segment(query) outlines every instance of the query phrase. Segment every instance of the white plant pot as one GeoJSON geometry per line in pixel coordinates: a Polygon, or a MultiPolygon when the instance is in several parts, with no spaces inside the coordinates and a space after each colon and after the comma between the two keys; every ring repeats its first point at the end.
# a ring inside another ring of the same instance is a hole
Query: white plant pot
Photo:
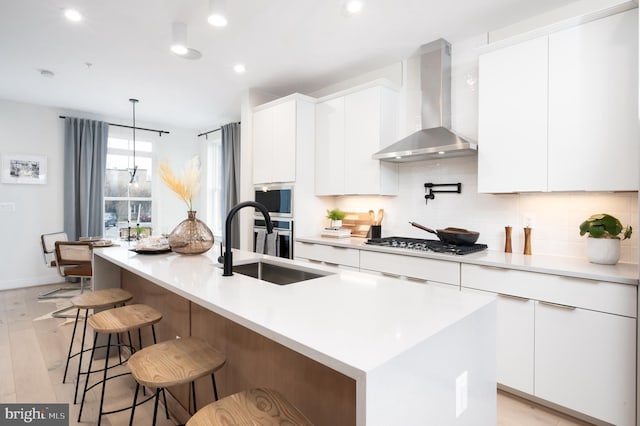
{"type": "Polygon", "coordinates": [[[587,255],[590,262],[598,264],[603,264],[612,265],[617,263],[620,257],[620,238],[595,238],[589,237],[587,240],[587,255]]]}
{"type": "Polygon", "coordinates": [[[342,220],[331,220],[331,228],[334,229],[340,229],[342,226],[342,220]]]}

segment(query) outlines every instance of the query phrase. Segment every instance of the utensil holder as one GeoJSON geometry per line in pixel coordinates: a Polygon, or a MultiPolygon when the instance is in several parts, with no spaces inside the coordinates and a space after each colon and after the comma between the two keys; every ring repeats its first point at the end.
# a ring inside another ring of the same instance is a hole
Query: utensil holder
{"type": "Polygon", "coordinates": [[[510,226],[505,226],[505,245],[504,252],[507,253],[512,253],[512,227],[510,226]]]}
{"type": "Polygon", "coordinates": [[[371,238],[373,239],[377,239],[381,238],[381,225],[372,225],[371,228],[371,238]]]}

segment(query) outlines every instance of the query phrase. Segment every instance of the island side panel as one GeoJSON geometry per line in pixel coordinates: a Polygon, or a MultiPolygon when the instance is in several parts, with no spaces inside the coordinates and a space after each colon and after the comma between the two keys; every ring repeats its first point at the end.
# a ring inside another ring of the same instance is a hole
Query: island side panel
{"type": "MultiPolygon", "coordinates": [[[[176,339],[177,336],[186,337],[190,336],[190,302],[186,299],[171,292],[129,271],[122,269],[120,279],[122,287],[133,295],[133,300],[127,304],[139,303],[148,305],[162,313],[163,317],[161,321],[155,325],[156,335],[158,342],[176,339]]],[[[169,387],[169,391],[185,410],[189,407],[190,395],[188,385],[169,387]]],[[[153,339],[150,326],[141,332],[144,347],[148,346],[153,343],[153,339]]],[[[137,333],[133,333],[134,344],[138,346],[138,338],[137,333]]]]}
{"type": "MultiPolygon", "coordinates": [[[[330,425],[335,426],[356,424],[356,384],[355,380],[223,317],[192,302],[191,311],[191,335],[205,339],[225,354],[227,358],[225,366],[216,374],[219,396],[223,397],[250,387],[268,387],[276,389],[298,408],[316,425],[330,425]]],[[[198,383],[198,395],[210,393],[211,383],[198,383]]],[[[198,405],[205,403],[198,396],[198,405]]]]}
{"type": "Polygon", "coordinates": [[[439,332],[413,348],[383,364],[367,374],[366,426],[404,425],[472,426],[496,424],[496,303],[493,302],[439,332]],[[457,397],[466,394],[466,409],[462,410],[457,397]],[[466,375],[466,386],[462,381],[466,375]],[[458,387],[461,395],[456,395],[458,387]]]}

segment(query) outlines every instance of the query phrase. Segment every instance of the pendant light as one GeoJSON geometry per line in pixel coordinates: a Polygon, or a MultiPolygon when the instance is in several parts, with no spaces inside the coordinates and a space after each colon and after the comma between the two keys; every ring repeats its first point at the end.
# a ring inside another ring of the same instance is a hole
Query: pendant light
{"type": "Polygon", "coordinates": [[[133,132],[133,167],[130,171],[130,184],[137,182],[136,171],[137,173],[136,156],[136,142],[135,135],[136,127],[135,110],[135,106],[139,99],[132,98],[128,100],[132,103],[133,117],[133,128],[132,126],[133,132]]]}
{"type": "Polygon", "coordinates": [[[185,55],[188,53],[187,42],[187,27],[185,23],[179,22],[174,22],[172,26],[172,40],[171,51],[178,55],[185,55]]]}

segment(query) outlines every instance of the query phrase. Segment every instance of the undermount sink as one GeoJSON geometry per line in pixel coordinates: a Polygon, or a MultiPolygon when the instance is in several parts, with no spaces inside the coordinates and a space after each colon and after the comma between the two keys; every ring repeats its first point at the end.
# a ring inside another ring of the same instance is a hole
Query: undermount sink
{"type": "Polygon", "coordinates": [[[297,266],[281,263],[277,263],[273,261],[261,260],[255,262],[233,265],[232,271],[236,273],[280,285],[285,285],[313,279],[329,275],[333,273],[302,266],[297,266]]]}

